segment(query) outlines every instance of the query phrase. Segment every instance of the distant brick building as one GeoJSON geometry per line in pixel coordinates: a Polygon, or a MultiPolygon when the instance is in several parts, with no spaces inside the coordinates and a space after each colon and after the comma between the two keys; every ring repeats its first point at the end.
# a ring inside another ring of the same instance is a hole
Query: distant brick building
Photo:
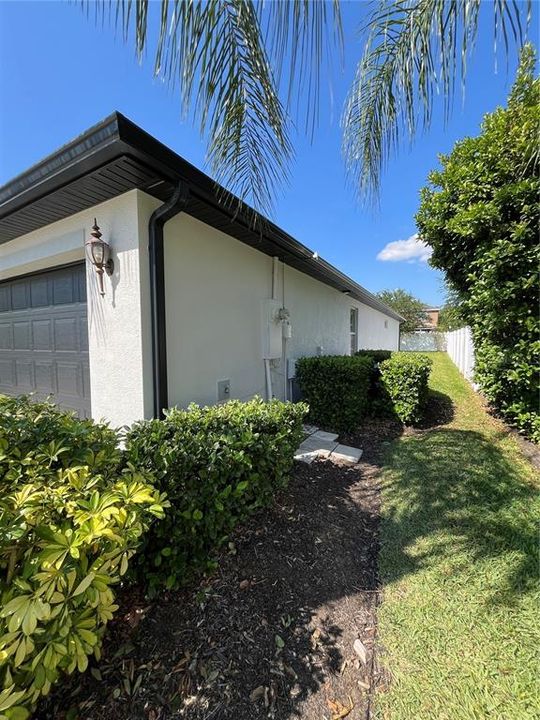
{"type": "Polygon", "coordinates": [[[433,331],[437,330],[438,327],[440,308],[426,307],[425,309],[426,317],[425,321],[418,327],[418,330],[426,332],[433,331]]]}

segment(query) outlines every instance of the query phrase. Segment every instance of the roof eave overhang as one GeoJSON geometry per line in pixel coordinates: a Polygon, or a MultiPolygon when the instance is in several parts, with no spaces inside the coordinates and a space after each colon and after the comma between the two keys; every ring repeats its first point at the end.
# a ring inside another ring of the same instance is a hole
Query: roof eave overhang
{"type": "Polygon", "coordinates": [[[204,221],[211,224],[269,255],[276,255],[287,264],[373,308],[398,321],[403,321],[402,317],[357,283],[315,254],[308,248],[248,206],[239,206],[239,200],[199,170],[119,113],[115,113],[11,181],[0,189],[0,227],[7,229],[0,242],[5,242],[29,231],[41,227],[131,189],[138,188],[163,200],[168,199],[179,180],[189,184],[191,197],[201,206],[205,206],[204,221]],[[83,186],[83,191],[75,192],[78,199],[87,192],[83,182],[90,177],[95,177],[95,183],[111,184],[110,192],[95,199],[89,194],[87,205],[71,206],[60,198],[61,193],[67,193],[70,187],[83,186]],[[29,218],[31,206],[43,205],[56,194],[60,199],[43,213],[41,220],[32,220],[36,227],[15,220],[24,211],[29,218]],[[112,180],[102,177],[109,170],[114,173],[121,163],[127,164],[125,184],[114,185],[112,180]]]}

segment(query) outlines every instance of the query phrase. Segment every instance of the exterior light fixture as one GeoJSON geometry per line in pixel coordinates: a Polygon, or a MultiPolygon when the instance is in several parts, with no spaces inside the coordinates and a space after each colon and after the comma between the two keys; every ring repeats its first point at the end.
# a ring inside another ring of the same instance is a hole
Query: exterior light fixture
{"type": "Polygon", "coordinates": [[[85,243],[86,252],[89,260],[94,266],[98,275],[101,296],[105,295],[103,283],[103,275],[105,271],[110,277],[114,270],[114,264],[111,255],[111,247],[106,241],[102,239],[102,234],[94,217],[94,224],[90,235],[90,239],[85,243]]]}

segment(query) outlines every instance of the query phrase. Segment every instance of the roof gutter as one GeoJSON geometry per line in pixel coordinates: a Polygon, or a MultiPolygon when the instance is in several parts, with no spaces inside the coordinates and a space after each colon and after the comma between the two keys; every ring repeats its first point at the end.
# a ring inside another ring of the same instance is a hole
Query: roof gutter
{"type": "Polygon", "coordinates": [[[150,276],[152,352],[153,378],[153,418],[163,418],[164,410],[168,405],[168,379],[166,335],[166,315],[164,261],[164,224],[184,210],[189,200],[189,186],[184,182],[180,180],[170,200],[157,208],[151,215],[148,226],[149,238],[149,254],[150,276]]]}

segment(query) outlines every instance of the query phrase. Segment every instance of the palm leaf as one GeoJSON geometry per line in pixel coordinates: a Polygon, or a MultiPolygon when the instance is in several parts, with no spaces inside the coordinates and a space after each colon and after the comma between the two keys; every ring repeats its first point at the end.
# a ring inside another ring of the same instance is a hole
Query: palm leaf
{"type": "Polygon", "coordinates": [[[420,126],[425,129],[430,125],[436,95],[442,95],[446,119],[452,106],[457,78],[464,86],[467,70],[467,61],[474,48],[480,12],[494,11],[495,55],[497,51],[497,39],[502,36],[506,53],[510,53],[510,38],[519,49],[524,40],[524,31],[530,20],[531,0],[524,2],[501,0],[485,3],[480,0],[380,0],[374,7],[362,32],[367,42],[346,102],[343,117],[343,151],[350,180],[361,199],[377,198],[382,174],[391,154],[397,150],[404,133],[411,141],[420,126]]]}
{"type": "Polygon", "coordinates": [[[288,169],[293,153],[290,137],[292,99],[307,93],[309,111],[306,117],[311,126],[315,126],[319,87],[319,69],[341,31],[337,0],[333,7],[335,34],[329,33],[328,10],[326,3],[295,0],[266,4],[261,0],[161,0],[150,5],[148,0],[118,0],[111,12],[111,2],[102,0],[96,4],[96,15],[122,29],[124,40],[133,38],[137,56],[141,59],[147,49],[154,8],[159,15],[156,19],[159,34],[155,45],[154,74],[180,91],[183,113],[199,120],[201,133],[208,138],[208,162],[217,181],[258,209],[271,213],[276,191],[288,178],[288,169]],[[284,67],[290,63],[289,77],[284,79],[284,67]]]}

